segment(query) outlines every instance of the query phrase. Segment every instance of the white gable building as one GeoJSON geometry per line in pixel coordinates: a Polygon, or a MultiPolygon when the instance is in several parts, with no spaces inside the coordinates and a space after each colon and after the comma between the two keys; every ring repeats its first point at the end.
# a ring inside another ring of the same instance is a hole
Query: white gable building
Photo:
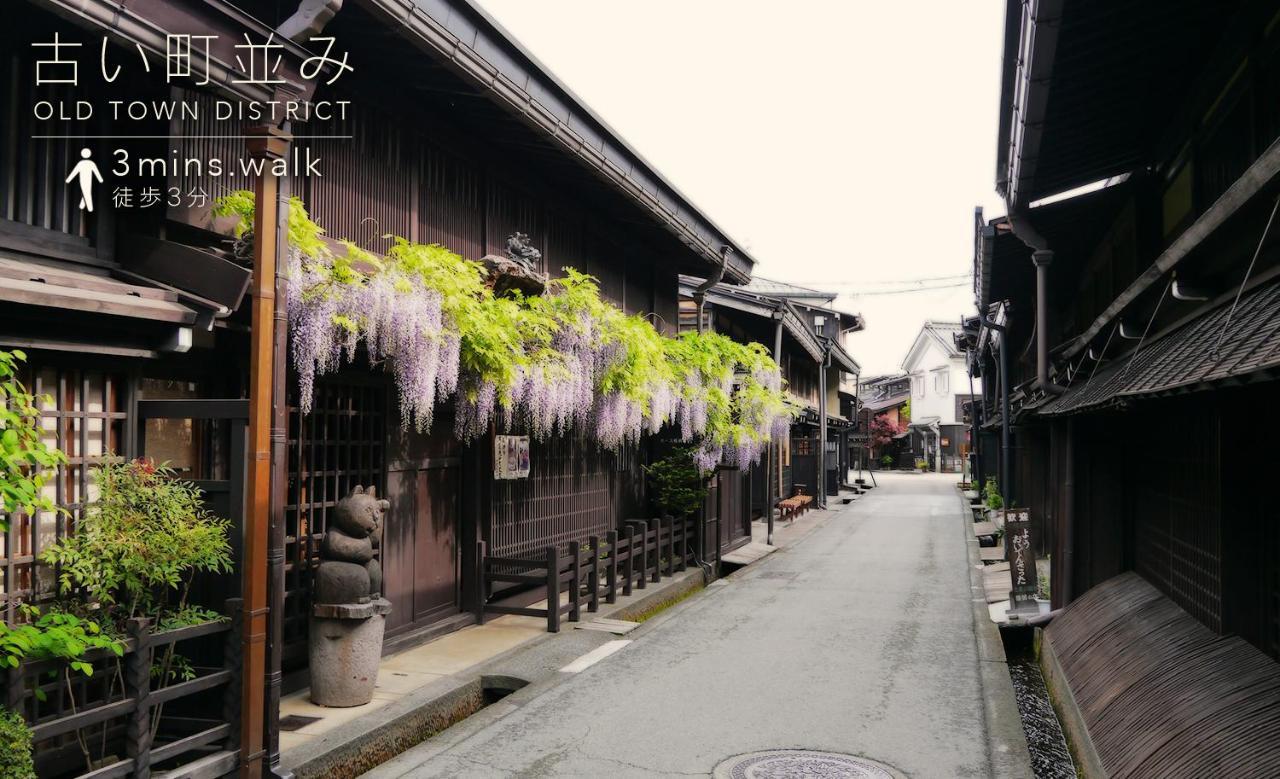
{"type": "Polygon", "coordinates": [[[913,449],[928,461],[931,471],[959,471],[970,448],[969,432],[966,427],[963,405],[974,396],[970,393],[981,394],[981,384],[975,379],[971,390],[963,352],[956,347],[953,337],[961,331],[958,323],[926,321],[900,366],[911,382],[911,423],[913,449]]]}

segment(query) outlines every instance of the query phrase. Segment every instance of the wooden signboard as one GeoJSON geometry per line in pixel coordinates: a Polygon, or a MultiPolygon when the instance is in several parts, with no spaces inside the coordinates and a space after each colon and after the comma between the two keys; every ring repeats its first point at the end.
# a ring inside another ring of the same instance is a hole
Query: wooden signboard
{"type": "Polygon", "coordinates": [[[1015,611],[1024,608],[1031,610],[1039,610],[1035,600],[1038,589],[1038,580],[1030,524],[1029,509],[1021,508],[1005,509],[1005,530],[1006,558],[1009,562],[1011,579],[1010,608],[1015,611]]]}

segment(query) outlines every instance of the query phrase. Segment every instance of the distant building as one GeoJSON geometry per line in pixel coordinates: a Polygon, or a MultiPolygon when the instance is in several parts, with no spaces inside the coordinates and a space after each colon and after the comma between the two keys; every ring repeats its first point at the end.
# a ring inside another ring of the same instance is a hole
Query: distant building
{"type": "Polygon", "coordinates": [[[911,467],[914,460],[911,450],[908,425],[911,394],[910,377],[900,373],[870,376],[862,381],[859,390],[860,407],[858,429],[870,433],[873,420],[880,420],[892,430],[890,440],[878,440],[874,435],[870,438],[867,462],[873,467],[883,467],[885,457],[889,457],[889,467],[911,467]]]}
{"type": "Polygon", "coordinates": [[[959,323],[926,321],[902,364],[903,371],[910,378],[911,398],[911,418],[909,424],[913,438],[913,450],[922,454],[933,471],[960,471],[970,448],[963,405],[972,400],[976,387],[971,392],[964,352],[956,346],[955,336],[961,332],[959,323]]]}

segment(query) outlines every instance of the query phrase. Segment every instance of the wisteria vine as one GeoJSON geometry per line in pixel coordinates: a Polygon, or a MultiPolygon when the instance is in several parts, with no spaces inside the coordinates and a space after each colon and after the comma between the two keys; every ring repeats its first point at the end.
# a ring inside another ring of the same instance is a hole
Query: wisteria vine
{"type": "MultiPolygon", "coordinates": [[[[453,397],[456,402],[455,435],[470,441],[496,423],[507,430],[523,425],[538,439],[577,430],[590,432],[601,447],[612,450],[673,424],[683,441],[695,444],[695,461],[701,470],[756,461],[770,440],[785,433],[797,409],[783,391],[779,368],[760,344],[740,344],[718,333],[685,333],[673,338],[659,333],[645,316],[627,314],[601,297],[596,279],[569,268],[539,296],[495,295],[486,284],[484,267],[438,245],[419,244],[397,237],[384,259],[345,243],[345,251],[332,251],[321,237],[323,232],[295,197],[290,206],[287,311],[292,360],[296,370],[301,410],[309,413],[316,378],[354,360],[362,342],[371,363],[385,365],[394,375],[403,423],[424,431],[432,424],[435,406],[453,397]]],[[[217,201],[215,214],[239,216],[238,236],[252,225],[253,194],[239,191],[217,201]]]]}

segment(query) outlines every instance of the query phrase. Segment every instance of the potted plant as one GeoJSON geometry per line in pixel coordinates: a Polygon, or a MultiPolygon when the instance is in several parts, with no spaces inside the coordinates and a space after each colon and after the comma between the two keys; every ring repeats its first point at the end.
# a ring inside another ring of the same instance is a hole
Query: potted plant
{"type": "Polygon", "coordinates": [[[894,459],[891,454],[884,454],[880,459],[881,464],[885,470],[889,470],[893,467],[894,459]]]}
{"type": "Polygon", "coordinates": [[[922,458],[917,458],[915,461],[915,467],[919,472],[923,473],[928,470],[928,461],[922,458]]]}

